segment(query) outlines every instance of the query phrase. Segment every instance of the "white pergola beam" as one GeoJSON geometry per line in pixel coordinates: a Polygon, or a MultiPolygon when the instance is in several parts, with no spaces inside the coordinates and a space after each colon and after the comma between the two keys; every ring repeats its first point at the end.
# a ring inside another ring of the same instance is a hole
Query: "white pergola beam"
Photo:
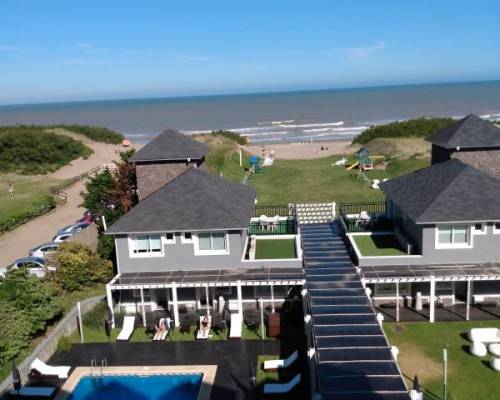
{"type": "Polygon", "coordinates": [[[177,287],[174,281],[172,285],[172,302],[174,317],[174,322],[176,327],[180,327],[179,314],[178,306],[177,287]]]}
{"type": "Polygon", "coordinates": [[[430,283],[430,297],[429,318],[429,322],[433,323],[434,321],[435,323],[435,291],[436,281],[434,276],[431,276],[430,283]]]}

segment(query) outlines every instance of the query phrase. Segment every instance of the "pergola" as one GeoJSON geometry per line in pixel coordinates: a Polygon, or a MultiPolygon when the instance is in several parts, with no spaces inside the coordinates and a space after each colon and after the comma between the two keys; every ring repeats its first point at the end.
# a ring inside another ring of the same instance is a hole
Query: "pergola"
{"type": "Polygon", "coordinates": [[[293,268],[257,268],[247,269],[235,268],[233,269],[207,270],[173,271],[126,273],[118,274],[106,285],[107,303],[113,315],[113,328],[114,326],[114,317],[112,291],[117,290],[140,290],[141,303],[140,303],[144,324],[146,319],[144,295],[144,289],[170,289],[175,324],[179,327],[179,311],[177,290],[181,288],[205,288],[207,301],[209,297],[209,287],[237,287],[237,294],[238,312],[241,316],[243,312],[243,305],[242,286],[270,286],[273,298],[273,287],[285,285],[292,286],[303,285],[305,281],[303,269],[293,268]]]}
{"type": "Polygon", "coordinates": [[[472,264],[468,265],[415,265],[393,266],[375,266],[359,267],[358,271],[364,284],[394,283],[396,286],[396,320],[399,321],[399,283],[429,282],[430,288],[429,311],[429,322],[435,322],[435,316],[436,282],[467,282],[466,309],[466,320],[470,319],[470,305],[472,290],[472,284],[476,281],[496,281],[500,280],[500,265],[496,264],[487,264],[475,265],[472,264]]]}

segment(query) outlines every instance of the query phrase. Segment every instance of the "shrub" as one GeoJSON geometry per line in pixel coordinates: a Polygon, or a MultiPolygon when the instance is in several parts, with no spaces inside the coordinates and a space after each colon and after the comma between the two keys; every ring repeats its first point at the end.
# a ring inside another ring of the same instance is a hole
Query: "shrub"
{"type": "Polygon", "coordinates": [[[211,132],[212,137],[213,136],[222,136],[231,140],[241,145],[246,145],[248,142],[246,137],[242,136],[238,133],[227,130],[219,130],[211,132]]]}
{"type": "Polygon", "coordinates": [[[410,120],[392,123],[384,125],[373,126],[363,132],[353,140],[353,144],[365,144],[376,138],[417,137],[424,137],[448,126],[452,124],[454,120],[450,118],[419,118],[410,120]]]}
{"type": "Polygon", "coordinates": [[[96,329],[104,328],[104,321],[106,317],[107,311],[107,301],[101,301],[91,310],[86,314],[85,314],[83,318],[83,322],[84,326],[89,328],[96,329]]]}
{"type": "Polygon", "coordinates": [[[71,340],[68,336],[64,336],[60,338],[57,345],[57,351],[60,352],[67,352],[71,350],[72,344],[71,340]]]}
{"type": "Polygon", "coordinates": [[[7,172],[18,172],[22,174],[44,174],[55,170],[67,164],[74,159],[92,154],[92,150],[79,141],[67,136],[57,134],[45,131],[42,127],[30,126],[24,126],[20,126],[0,127],[0,171],[7,172]]]}
{"type": "Polygon", "coordinates": [[[86,286],[92,286],[98,283],[104,283],[110,280],[113,274],[113,266],[110,260],[104,260],[95,253],[88,247],[82,244],[74,242],[64,242],[59,248],[56,254],[56,260],[57,270],[52,276],[57,285],[67,291],[72,291],[79,290],[86,286]]]}
{"type": "Polygon", "coordinates": [[[30,321],[28,315],[23,311],[18,309],[7,302],[1,301],[0,306],[2,312],[0,312],[0,365],[3,365],[20,354],[22,351],[30,346],[30,321]]]}
{"type": "Polygon", "coordinates": [[[113,144],[120,144],[124,138],[122,134],[114,131],[110,129],[104,127],[100,127],[80,125],[59,125],[51,128],[60,128],[76,133],[81,134],[96,142],[101,142],[113,144]]]}

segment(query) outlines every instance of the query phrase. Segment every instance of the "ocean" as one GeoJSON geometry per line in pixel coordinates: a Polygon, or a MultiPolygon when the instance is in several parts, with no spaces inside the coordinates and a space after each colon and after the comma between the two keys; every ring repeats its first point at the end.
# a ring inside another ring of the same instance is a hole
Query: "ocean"
{"type": "Polygon", "coordinates": [[[80,124],[104,126],[120,132],[133,141],[143,143],[166,128],[173,128],[189,134],[203,133],[218,129],[229,129],[246,136],[252,143],[301,142],[351,139],[370,126],[422,116],[446,116],[458,118],[473,112],[488,119],[500,120],[500,82],[481,82],[473,83],[435,84],[323,90],[293,92],[192,97],[119,100],[0,106],[0,125],[25,124],[80,124]]]}

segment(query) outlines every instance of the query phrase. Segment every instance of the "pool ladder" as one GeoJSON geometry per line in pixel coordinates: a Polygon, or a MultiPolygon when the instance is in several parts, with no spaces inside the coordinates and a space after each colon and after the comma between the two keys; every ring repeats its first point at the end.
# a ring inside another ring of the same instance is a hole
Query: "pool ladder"
{"type": "MultiPolygon", "coordinates": [[[[92,359],[91,362],[91,375],[92,377],[97,376],[97,372],[98,366],[97,361],[96,359],[92,359]],[[95,374],[94,372],[95,369],[95,374]]],[[[107,361],[104,357],[104,359],[101,359],[100,370],[100,375],[98,376],[102,377],[103,375],[103,368],[109,366],[107,365],[107,361]]]]}

